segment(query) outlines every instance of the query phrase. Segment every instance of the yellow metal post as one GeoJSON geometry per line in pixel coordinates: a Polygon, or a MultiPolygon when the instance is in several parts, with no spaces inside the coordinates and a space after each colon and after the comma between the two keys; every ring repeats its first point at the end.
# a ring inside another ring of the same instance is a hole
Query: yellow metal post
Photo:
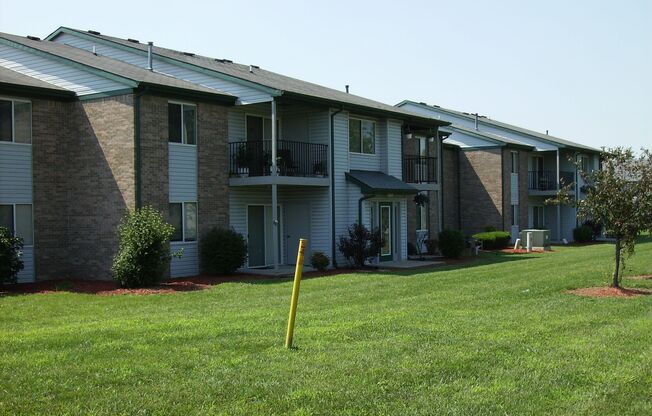
{"type": "Polygon", "coordinates": [[[292,344],[298,298],[304,258],[304,252],[307,241],[306,239],[300,239],[299,244],[294,279],[291,302],[288,323],[285,345],[286,348],[291,348],[292,344]]]}

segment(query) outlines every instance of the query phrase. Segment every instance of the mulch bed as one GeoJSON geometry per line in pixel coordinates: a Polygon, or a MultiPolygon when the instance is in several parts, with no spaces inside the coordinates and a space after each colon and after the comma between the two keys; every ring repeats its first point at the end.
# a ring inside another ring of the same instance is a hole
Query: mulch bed
{"type": "Polygon", "coordinates": [[[580,288],[572,290],[569,290],[565,293],[568,293],[580,296],[603,298],[607,297],[628,298],[646,295],[652,295],[652,290],[648,289],[632,289],[626,288],[604,287],[591,287],[589,288],[580,288]]]}
{"type": "Polygon", "coordinates": [[[624,278],[635,280],[652,280],[652,275],[640,275],[638,276],[628,276],[624,278]]]}

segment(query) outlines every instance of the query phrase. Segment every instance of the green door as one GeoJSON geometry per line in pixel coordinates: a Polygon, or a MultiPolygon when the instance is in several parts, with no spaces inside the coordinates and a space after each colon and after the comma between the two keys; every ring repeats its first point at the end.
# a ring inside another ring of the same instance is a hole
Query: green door
{"type": "Polygon", "coordinates": [[[383,243],[381,247],[380,257],[380,261],[389,261],[393,260],[393,234],[394,236],[393,225],[392,204],[381,202],[379,205],[379,227],[383,243]]]}

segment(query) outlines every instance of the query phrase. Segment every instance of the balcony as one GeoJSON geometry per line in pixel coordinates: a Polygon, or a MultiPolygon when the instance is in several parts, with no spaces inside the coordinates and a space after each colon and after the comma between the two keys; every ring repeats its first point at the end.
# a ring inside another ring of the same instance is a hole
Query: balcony
{"type": "Polygon", "coordinates": [[[403,156],[403,181],[407,183],[437,183],[437,157],[411,156],[403,156]]]}
{"type": "Polygon", "coordinates": [[[559,187],[563,187],[568,185],[574,183],[574,172],[564,171],[560,171],[560,179],[558,183],[556,177],[556,172],[545,170],[543,171],[528,171],[528,189],[531,191],[556,191],[559,182],[559,187]]]}
{"type": "Polygon", "coordinates": [[[328,146],[324,144],[309,143],[299,141],[277,140],[277,174],[273,177],[282,179],[272,180],[272,140],[250,140],[248,141],[229,142],[229,168],[230,184],[235,185],[242,185],[246,184],[257,185],[276,183],[281,184],[297,184],[327,186],[328,168],[328,146]],[[246,178],[259,178],[255,180],[241,181],[246,178]],[[306,178],[322,179],[311,181],[306,178]]]}

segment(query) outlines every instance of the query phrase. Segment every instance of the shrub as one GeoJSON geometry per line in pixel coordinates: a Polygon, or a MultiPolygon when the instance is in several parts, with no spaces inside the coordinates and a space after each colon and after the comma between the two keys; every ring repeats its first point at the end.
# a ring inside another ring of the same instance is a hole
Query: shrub
{"type": "Polygon", "coordinates": [[[357,267],[363,267],[366,261],[373,259],[380,254],[382,243],[382,238],[379,230],[371,231],[361,224],[356,223],[348,227],[348,236],[340,236],[338,246],[339,250],[350,263],[357,267]]]}
{"type": "Polygon", "coordinates": [[[444,230],[439,233],[439,248],[443,256],[447,258],[455,258],[459,257],[464,249],[465,243],[464,235],[460,231],[456,230],[444,230]]]}
{"type": "Polygon", "coordinates": [[[127,213],[118,229],[120,242],[118,252],[113,261],[112,271],[115,280],[123,287],[139,287],[151,285],[158,283],[168,269],[171,257],[169,241],[174,231],[174,227],[164,221],[162,215],[152,207],[144,207],[127,213]]]}
{"type": "Polygon", "coordinates": [[[581,226],[573,229],[573,238],[575,242],[584,243],[589,242],[593,240],[593,230],[590,226],[586,225],[581,226]]]}
{"type": "Polygon", "coordinates": [[[496,227],[491,225],[488,225],[484,227],[484,232],[493,232],[498,231],[496,227]]]}
{"type": "Polygon", "coordinates": [[[247,256],[247,245],[243,236],[232,229],[220,228],[216,227],[207,232],[202,238],[201,243],[201,261],[203,272],[210,274],[229,274],[234,272],[245,264],[247,256]]]}
{"type": "Polygon", "coordinates": [[[9,229],[0,226],[0,285],[16,283],[17,274],[23,269],[24,265],[21,259],[21,254],[23,246],[22,239],[13,236],[9,229]]]}
{"type": "Polygon", "coordinates": [[[427,254],[431,255],[435,255],[436,254],[438,250],[439,244],[438,240],[434,239],[426,239],[424,243],[425,243],[427,251],[427,254]]]}
{"type": "Polygon", "coordinates": [[[413,256],[418,254],[416,246],[411,242],[407,242],[407,249],[408,255],[409,255],[413,256]]]}
{"type": "Polygon", "coordinates": [[[600,223],[592,220],[587,220],[585,221],[584,221],[583,225],[590,227],[592,231],[592,240],[596,240],[597,239],[601,236],[603,228],[603,224],[600,223]]]}
{"type": "Polygon", "coordinates": [[[497,249],[501,249],[507,247],[511,239],[511,235],[507,232],[501,231],[495,231],[493,232],[485,232],[476,234],[471,237],[481,242],[482,242],[482,248],[488,250],[497,249]]]}
{"type": "Polygon", "coordinates": [[[325,271],[330,263],[330,259],[322,252],[317,251],[311,254],[310,261],[311,267],[320,271],[325,271]]]}

